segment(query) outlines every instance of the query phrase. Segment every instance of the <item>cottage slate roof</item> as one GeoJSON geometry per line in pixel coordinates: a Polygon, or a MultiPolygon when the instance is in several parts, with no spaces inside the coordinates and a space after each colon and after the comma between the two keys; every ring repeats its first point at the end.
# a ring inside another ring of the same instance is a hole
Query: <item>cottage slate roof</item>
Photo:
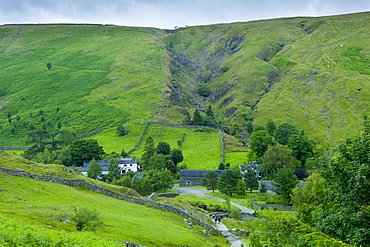
{"type": "Polygon", "coordinates": [[[180,170],[180,177],[205,177],[205,175],[207,172],[214,171],[219,175],[226,171],[227,170],[180,170]]]}
{"type": "Polygon", "coordinates": [[[137,163],[136,161],[136,157],[131,157],[133,158],[121,158],[117,159],[119,165],[120,164],[132,164],[137,163]]]}

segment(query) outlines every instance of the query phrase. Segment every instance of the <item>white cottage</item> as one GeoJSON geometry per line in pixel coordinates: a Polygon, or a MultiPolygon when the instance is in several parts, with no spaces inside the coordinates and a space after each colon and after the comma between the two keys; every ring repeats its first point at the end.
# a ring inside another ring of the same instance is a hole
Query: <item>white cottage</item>
{"type": "MultiPolygon", "coordinates": [[[[137,172],[140,170],[140,166],[137,163],[136,157],[124,158],[123,159],[122,157],[117,159],[118,163],[118,165],[120,168],[121,174],[123,175],[129,171],[137,172]]],[[[110,162],[110,160],[97,160],[97,161],[100,165],[102,169],[102,175],[108,174],[108,169],[110,162]]],[[[87,170],[91,162],[92,161],[83,161],[83,166],[79,167],[75,167],[80,170],[83,175],[87,176],[87,170]]]]}
{"type": "Polygon", "coordinates": [[[122,175],[129,171],[138,172],[140,170],[140,166],[137,164],[136,157],[132,157],[134,158],[121,158],[117,159],[118,163],[118,165],[121,169],[121,173],[122,175]]]}

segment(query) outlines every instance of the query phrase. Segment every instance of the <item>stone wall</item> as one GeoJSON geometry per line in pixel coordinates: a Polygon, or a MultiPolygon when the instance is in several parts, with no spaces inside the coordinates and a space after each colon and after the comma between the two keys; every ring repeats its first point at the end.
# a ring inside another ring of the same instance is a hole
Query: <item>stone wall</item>
{"type": "Polygon", "coordinates": [[[180,195],[178,194],[180,193],[161,193],[155,194],[157,193],[153,193],[147,198],[150,200],[152,200],[157,197],[160,197],[173,198],[180,195]]]}
{"type": "Polygon", "coordinates": [[[140,205],[151,206],[177,214],[184,217],[201,226],[217,234],[221,234],[221,232],[214,226],[206,223],[182,210],[175,207],[169,205],[135,197],[120,194],[112,191],[106,188],[100,186],[93,183],[88,182],[82,179],[70,179],[62,177],[58,177],[54,175],[43,175],[35,174],[25,171],[21,169],[9,169],[0,167],[0,172],[10,175],[20,177],[25,177],[44,181],[53,182],[69,186],[78,187],[84,187],[89,190],[111,197],[140,205]]]}
{"type": "Polygon", "coordinates": [[[0,150],[25,150],[29,148],[30,147],[16,147],[12,146],[14,147],[0,147],[0,150]]]}
{"type": "Polygon", "coordinates": [[[289,210],[294,210],[294,207],[290,206],[288,206],[277,204],[260,204],[253,201],[252,204],[254,208],[258,210],[263,209],[272,209],[289,210]]]}
{"type": "Polygon", "coordinates": [[[98,131],[91,132],[77,137],[76,139],[80,139],[90,137],[94,135],[98,134],[102,132],[102,130],[98,130],[98,131]]]}

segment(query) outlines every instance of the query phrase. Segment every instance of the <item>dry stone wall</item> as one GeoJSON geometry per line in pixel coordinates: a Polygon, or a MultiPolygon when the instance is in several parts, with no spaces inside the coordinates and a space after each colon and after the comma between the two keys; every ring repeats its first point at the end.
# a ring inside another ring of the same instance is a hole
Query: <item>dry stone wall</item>
{"type": "Polygon", "coordinates": [[[221,234],[221,232],[214,226],[206,223],[182,210],[172,206],[166,204],[158,203],[153,201],[120,194],[100,186],[93,183],[88,182],[82,179],[70,179],[62,177],[58,177],[54,175],[41,175],[28,172],[21,169],[9,169],[0,167],[0,172],[10,175],[20,177],[25,177],[43,181],[53,182],[69,186],[78,187],[84,187],[89,190],[106,195],[107,196],[137,204],[147,206],[151,206],[177,214],[186,218],[192,222],[197,224],[217,234],[221,234]]]}
{"type": "Polygon", "coordinates": [[[289,210],[294,210],[294,207],[288,206],[277,204],[260,204],[253,201],[252,204],[254,208],[258,210],[263,209],[272,209],[289,210]]]}

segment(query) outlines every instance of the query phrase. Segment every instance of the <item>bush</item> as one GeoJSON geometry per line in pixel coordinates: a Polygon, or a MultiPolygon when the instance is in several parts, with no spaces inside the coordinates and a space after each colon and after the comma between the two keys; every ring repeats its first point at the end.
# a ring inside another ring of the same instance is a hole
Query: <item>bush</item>
{"type": "Polygon", "coordinates": [[[229,67],[224,66],[220,68],[220,70],[222,73],[226,73],[229,69],[229,67]]]}
{"type": "Polygon", "coordinates": [[[46,228],[39,227],[35,225],[29,225],[21,222],[8,219],[0,215],[0,246],[89,246],[94,247],[107,246],[119,246],[112,242],[102,238],[98,237],[92,233],[87,232],[81,233],[67,233],[67,232],[51,230],[46,228]]]}
{"type": "Polygon", "coordinates": [[[74,214],[71,218],[71,221],[75,223],[76,225],[76,230],[80,232],[81,231],[85,230],[89,231],[93,231],[97,228],[102,226],[102,222],[100,220],[98,216],[99,215],[97,212],[88,210],[89,209],[82,208],[78,208],[74,207],[74,214]]]}
{"type": "Polygon", "coordinates": [[[202,96],[204,97],[208,97],[210,94],[210,90],[208,86],[209,85],[203,84],[199,84],[196,90],[196,94],[197,93],[202,96]]]}

